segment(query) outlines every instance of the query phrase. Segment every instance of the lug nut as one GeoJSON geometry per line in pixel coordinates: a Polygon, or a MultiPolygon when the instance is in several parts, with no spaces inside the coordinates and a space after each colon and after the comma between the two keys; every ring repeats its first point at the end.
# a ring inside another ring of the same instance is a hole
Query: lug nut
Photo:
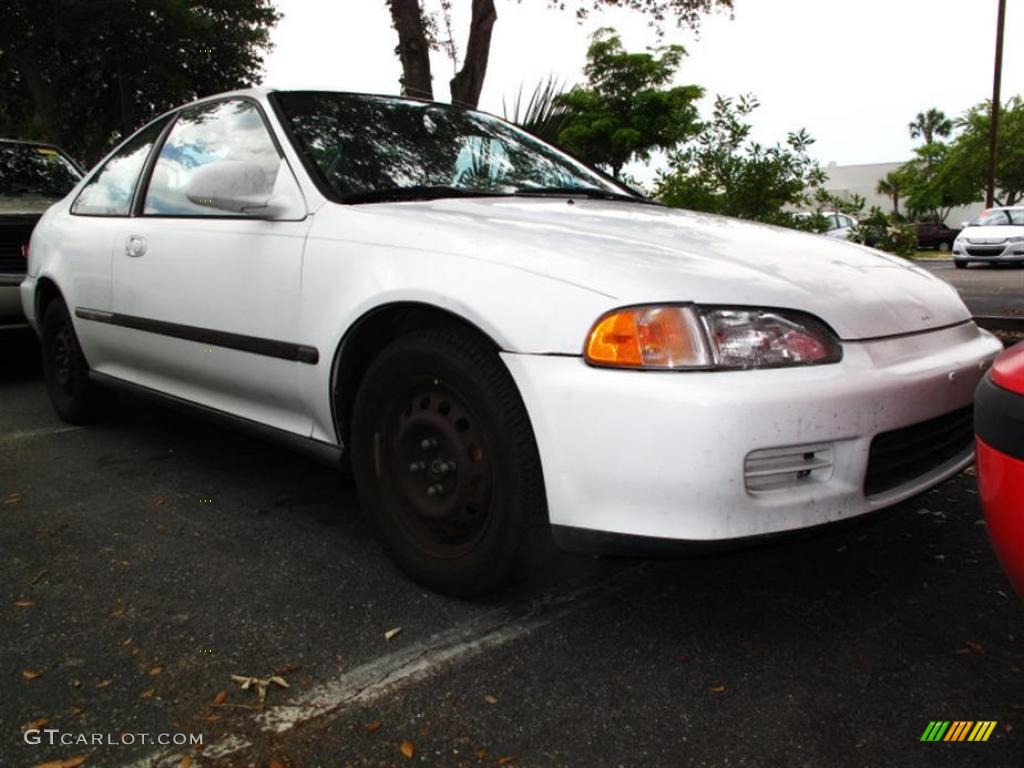
{"type": "Polygon", "coordinates": [[[434,439],[425,439],[421,441],[420,446],[422,450],[428,450],[437,446],[437,441],[434,439]]]}
{"type": "Polygon", "coordinates": [[[443,486],[439,484],[434,484],[429,486],[426,490],[428,496],[433,496],[440,495],[443,491],[443,486]]]}
{"type": "Polygon", "coordinates": [[[412,462],[409,466],[409,472],[417,472],[423,470],[426,466],[425,462],[418,461],[416,462],[412,462]]]}

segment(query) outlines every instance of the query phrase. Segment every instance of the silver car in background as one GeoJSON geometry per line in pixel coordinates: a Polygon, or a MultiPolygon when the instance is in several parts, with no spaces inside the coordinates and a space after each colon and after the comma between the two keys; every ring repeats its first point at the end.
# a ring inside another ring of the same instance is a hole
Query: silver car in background
{"type": "Polygon", "coordinates": [[[1024,205],[1014,207],[999,207],[986,210],[965,226],[955,241],[953,247],[953,259],[956,267],[961,269],[967,267],[969,263],[1024,263],[1024,205]]]}

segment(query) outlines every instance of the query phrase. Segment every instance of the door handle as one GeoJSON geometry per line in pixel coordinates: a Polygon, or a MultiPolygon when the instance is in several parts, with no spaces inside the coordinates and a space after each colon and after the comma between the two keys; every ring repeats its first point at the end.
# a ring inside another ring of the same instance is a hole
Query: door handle
{"type": "Polygon", "coordinates": [[[128,236],[125,246],[125,251],[128,256],[133,257],[139,257],[145,254],[147,249],[146,241],[144,237],[136,235],[128,236]]]}

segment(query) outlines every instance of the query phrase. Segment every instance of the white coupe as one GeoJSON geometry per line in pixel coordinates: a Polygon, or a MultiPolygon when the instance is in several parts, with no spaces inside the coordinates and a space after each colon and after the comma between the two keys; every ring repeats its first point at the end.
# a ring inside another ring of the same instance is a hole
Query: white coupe
{"type": "Polygon", "coordinates": [[[974,388],[1001,345],[977,327],[953,288],[903,259],[812,235],[663,207],[647,200],[499,119],[474,111],[418,100],[344,93],[255,89],[212,97],[162,115],[124,142],[41,220],[34,233],[21,294],[25,313],[41,336],[47,389],[61,418],[78,423],[97,415],[114,385],[197,406],[352,467],[363,507],[401,568],[426,586],[458,595],[481,594],[513,579],[546,537],[575,550],[643,549],[673,541],[735,540],[815,526],[875,511],[932,487],[972,462],[971,400],[974,388]]]}

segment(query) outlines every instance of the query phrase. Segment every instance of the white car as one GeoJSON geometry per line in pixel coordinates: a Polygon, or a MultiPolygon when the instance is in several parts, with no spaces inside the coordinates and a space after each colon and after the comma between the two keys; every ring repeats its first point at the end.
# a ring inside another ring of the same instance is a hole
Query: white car
{"type": "Polygon", "coordinates": [[[838,213],[834,211],[822,211],[816,212],[809,211],[795,213],[796,217],[806,221],[820,216],[825,228],[819,233],[831,238],[841,240],[848,240],[854,228],[858,226],[857,220],[845,214],[838,213]]]}
{"type": "Polygon", "coordinates": [[[965,226],[954,242],[952,254],[955,266],[962,269],[967,267],[969,263],[1024,263],[1024,206],[991,208],[985,211],[965,226]]]}
{"type": "Polygon", "coordinates": [[[733,540],[811,527],[868,513],[923,492],[972,462],[971,394],[1001,344],[976,324],[952,287],[902,259],[807,234],[663,207],[644,200],[496,117],[445,105],[394,97],[258,89],[213,97],[165,114],[129,138],[44,216],[32,237],[28,275],[21,287],[24,310],[42,336],[46,384],[59,415],[73,423],[95,416],[107,384],[157,394],[278,436],[335,462],[349,455],[364,510],[403,569],[430,588],[463,595],[485,592],[513,578],[550,533],[564,547],[592,551],[690,541],[733,540]]]}

